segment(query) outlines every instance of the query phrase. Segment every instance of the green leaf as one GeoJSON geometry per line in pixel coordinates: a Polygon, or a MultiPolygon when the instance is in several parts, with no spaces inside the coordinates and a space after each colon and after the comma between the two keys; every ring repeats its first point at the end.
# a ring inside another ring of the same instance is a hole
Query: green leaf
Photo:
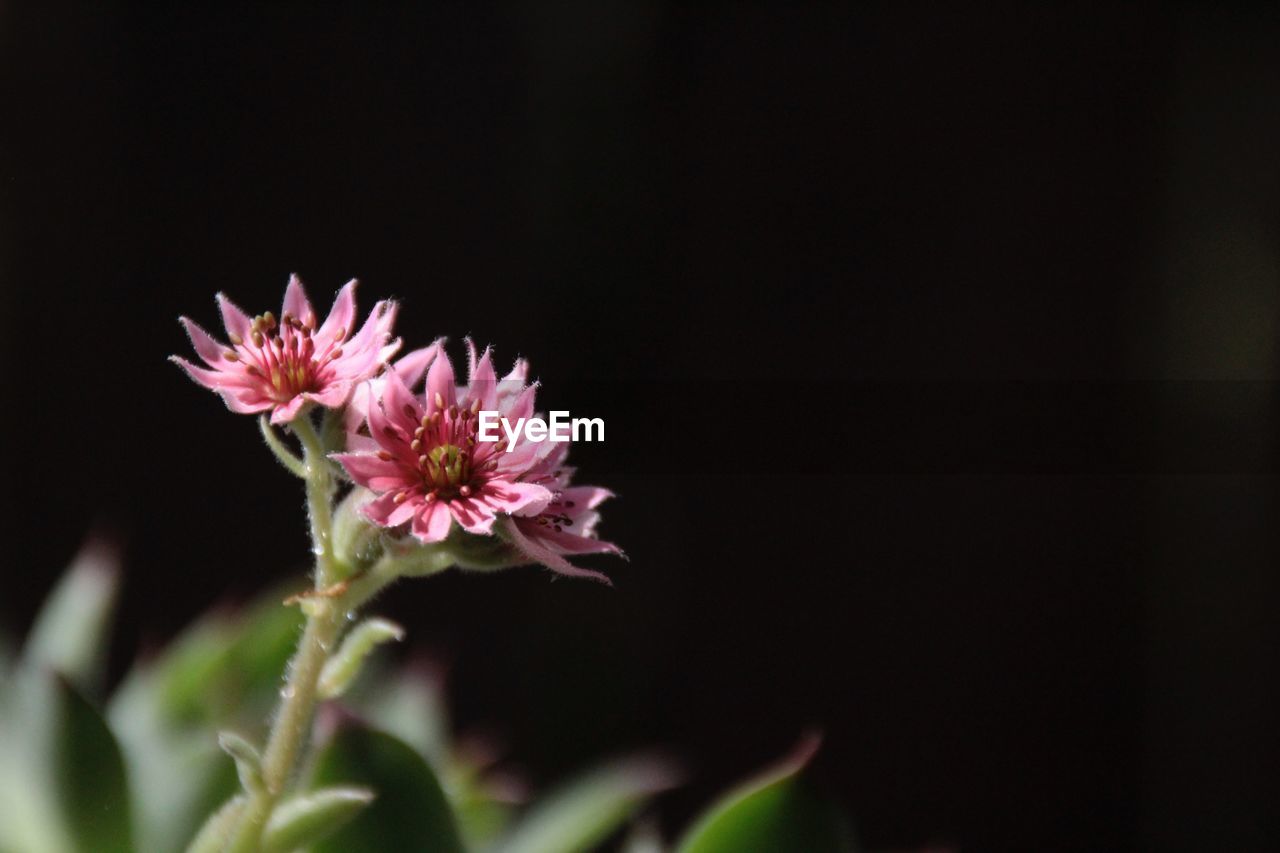
{"type": "Polygon", "coordinates": [[[235,770],[219,749],[212,731],[226,727],[256,733],[279,696],[281,674],[297,638],[301,617],[296,609],[280,605],[285,593],[277,590],[239,614],[221,610],[205,617],[185,631],[156,658],[135,668],[112,699],[109,718],[125,749],[138,817],[139,850],[172,851],[189,841],[207,815],[239,790],[235,770]]]}
{"type": "Polygon", "coordinates": [[[338,650],[324,665],[318,687],[321,698],[332,699],[342,695],[359,673],[364,662],[377,646],[386,642],[403,640],[404,630],[398,625],[385,619],[375,617],[364,620],[349,633],[338,650]]]}
{"type": "Polygon", "coordinates": [[[187,853],[220,853],[226,845],[236,825],[236,821],[248,798],[243,795],[237,795],[229,800],[210,816],[187,848],[187,853]]]}
{"type": "Polygon", "coordinates": [[[297,608],[282,606],[283,592],[275,591],[236,616],[223,611],[205,617],[181,634],[158,658],[134,670],[113,702],[113,706],[143,701],[157,705],[156,711],[171,725],[214,728],[242,723],[257,725],[277,701],[281,675],[298,638],[304,618],[297,608]]]}
{"type": "Polygon", "coordinates": [[[674,784],[675,773],[666,763],[650,758],[639,757],[605,766],[589,773],[550,794],[530,811],[497,848],[502,853],[576,853],[593,850],[634,815],[648,798],[674,784]]]}
{"type": "Polygon", "coordinates": [[[488,792],[476,786],[472,786],[459,790],[449,789],[449,795],[464,844],[468,850],[496,850],[495,844],[510,822],[515,809],[513,804],[495,798],[488,792]]]}
{"type": "Polygon", "coordinates": [[[51,755],[57,801],[76,848],[93,853],[127,852],[133,849],[130,804],[123,757],[117,742],[101,716],[66,680],[58,679],[57,684],[56,720],[51,755]]]}
{"type": "Polygon", "coordinates": [[[396,737],[352,724],[340,729],[321,750],[316,760],[313,785],[366,785],[377,794],[377,800],[353,821],[313,848],[314,853],[380,853],[384,851],[431,851],[435,853],[459,853],[463,850],[454,819],[437,778],[422,756],[396,737]]]}
{"type": "Polygon", "coordinates": [[[757,853],[789,853],[800,850],[810,853],[846,853],[855,849],[849,825],[837,807],[813,794],[799,775],[818,748],[818,738],[811,737],[804,740],[794,754],[777,766],[725,795],[694,824],[677,847],[677,853],[736,853],[747,849],[757,853]]]}
{"type": "Polygon", "coordinates": [[[447,763],[450,741],[450,726],[444,699],[442,679],[438,672],[423,666],[411,666],[404,671],[387,674],[383,677],[367,678],[353,688],[347,701],[358,709],[361,718],[369,721],[374,727],[393,735],[416,749],[437,772],[442,772],[447,763]]]}
{"type": "Polygon", "coordinates": [[[239,699],[237,706],[257,718],[278,703],[282,674],[297,645],[305,619],[299,608],[281,605],[282,597],[276,595],[268,597],[249,610],[241,623],[241,631],[232,646],[226,675],[239,699]]]}
{"type": "Polygon", "coordinates": [[[263,841],[263,853],[285,853],[320,841],[350,821],[374,800],[375,794],[367,788],[333,787],[298,796],[284,802],[275,809],[267,825],[263,841]]]}
{"type": "Polygon", "coordinates": [[[144,666],[142,670],[133,674],[122,690],[131,689],[133,677],[141,675],[149,680],[147,688],[156,694],[153,699],[157,705],[157,710],[174,723],[206,723],[216,707],[208,703],[209,694],[226,679],[225,672],[230,668],[238,628],[225,618],[204,618],[186,630],[169,645],[158,659],[144,666]]]}
{"type": "Polygon", "coordinates": [[[106,639],[119,580],[119,560],[115,549],[101,540],[92,540],[85,545],[44,603],[24,647],[24,664],[33,668],[45,668],[59,672],[83,690],[94,690],[100,679],[107,644],[106,639]]]}
{"type": "Polygon", "coordinates": [[[134,674],[110,708],[110,721],[124,749],[137,817],[138,849],[146,851],[170,851],[179,849],[191,839],[204,817],[239,789],[235,772],[208,729],[177,725],[164,711],[154,680],[134,674]]]}

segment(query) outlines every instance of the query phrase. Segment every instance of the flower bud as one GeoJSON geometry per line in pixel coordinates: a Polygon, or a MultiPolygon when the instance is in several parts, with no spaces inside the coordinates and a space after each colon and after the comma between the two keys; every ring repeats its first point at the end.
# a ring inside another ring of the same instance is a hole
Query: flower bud
{"type": "Polygon", "coordinates": [[[368,490],[357,486],[338,505],[333,516],[331,540],[338,572],[337,580],[352,576],[367,568],[384,554],[383,531],[364,517],[361,509],[374,495],[368,490]]]}
{"type": "Polygon", "coordinates": [[[504,538],[492,535],[487,536],[471,534],[455,527],[444,544],[453,557],[455,565],[462,569],[478,571],[493,571],[526,564],[530,561],[525,557],[504,538]]]}

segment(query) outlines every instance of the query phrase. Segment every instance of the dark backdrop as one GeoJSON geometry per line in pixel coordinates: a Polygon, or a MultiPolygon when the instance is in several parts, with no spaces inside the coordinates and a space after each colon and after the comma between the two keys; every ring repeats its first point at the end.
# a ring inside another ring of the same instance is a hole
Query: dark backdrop
{"type": "Polygon", "coordinates": [[[1276,834],[1274,432],[1280,65],[1276,16],[1204,6],[837,4],[514,3],[503,7],[271,3],[246,8],[53,1],[0,8],[4,100],[0,139],[0,266],[7,510],[0,617],[20,631],[89,526],[106,526],[125,540],[129,570],[115,665],[168,637],[213,601],[242,598],[305,569],[300,490],[260,447],[252,419],[234,416],[164,360],[187,349],[178,314],[217,327],[212,293],[223,289],[252,312],[274,307],[292,270],[322,302],[349,277],[361,277],[363,305],[390,294],[403,300],[401,331],[412,344],[469,334],[532,360],[548,404],[607,419],[607,442],[574,450],[583,478],[617,490],[601,531],[629,549],[631,562],[602,561],[616,588],[557,581],[534,569],[404,584],[381,607],[410,626],[414,645],[448,662],[459,725],[501,733],[515,762],[543,781],[626,747],[664,745],[689,760],[692,784],[663,802],[664,818],[676,823],[736,776],[779,755],[811,724],[828,735],[818,770],[873,847],[1257,849],[1276,834]]]}

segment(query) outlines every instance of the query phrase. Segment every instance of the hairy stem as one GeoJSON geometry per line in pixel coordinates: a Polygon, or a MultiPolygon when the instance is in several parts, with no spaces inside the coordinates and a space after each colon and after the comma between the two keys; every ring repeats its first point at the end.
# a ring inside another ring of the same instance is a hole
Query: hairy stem
{"type": "MultiPolygon", "coordinates": [[[[355,611],[403,574],[424,575],[443,570],[453,561],[445,550],[416,555],[412,561],[387,555],[359,575],[351,578],[339,596],[331,598],[319,597],[309,598],[304,609],[309,615],[298,647],[288,666],[286,682],[262,758],[262,789],[250,792],[226,848],[229,853],[256,853],[260,848],[262,835],[272,810],[290,785],[310,733],[312,719],[318,699],[318,681],[331,653],[335,652],[349,612],[355,611]]],[[[338,579],[340,569],[344,571],[332,549],[332,503],[335,487],[332,469],[321,440],[307,414],[300,415],[291,426],[304,447],[303,461],[313,549],[316,558],[314,584],[317,590],[326,589],[338,579]]]]}
{"type": "Polygon", "coordinates": [[[264,441],[280,463],[295,476],[303,479],[307,477],[306,467],[303,463],[293,452],[288,449],[276,433],[274,428],[271,424],[268,416],[264,415],[259,418],[259,427],[264,441]]]}
{"type": "Polygon", "coordinates": [[[307,414],[301,414],[291,425],[302,444],[304,452],[303,463],[306,473],[306,491],[313,551],[316,556],[315,581],[317,588],[324,588],[334,581],[334,560],[332,538],[332,498],[336,484],[333,477],[331,463],[328,459],[322,442],[307,414]]]}
{"type": "MultiPolygon", "coordinates": [[[[346,601],[318,599],[312,603],[299,646],[289,664],[281,703],[273,721],[262,763],[263,789],[253,793],[241,815],[228,847],[234,853],[251,853],[259,849],[261,836],[271,812],[290,781],[309,731],[317,699],[317,685],[322,669],[341,632],[348,607],[346,601]]],[[[307,413],[301,413],[291,425],[302,444],[308,509],[313,550],[315,557],[315,588],[325,588],[334,576],[334,560],[332,540],[332,499],[335,485],[323,445],[307,413]]]]}
{"type": "Polygon", "coordinates": [[[262,766],[263,788],[252,795],[240,817],[239,825],[228,849],[237,853],[251,853],[258,850],[262,833],[276,803],[284,792],[310,728],[310,722],[316,702],[316,684],[341,625],[342,612],[330,602],[321,602],[313,615],[309,618],[297,651],[289,666],[287,683],[282,692],[282,701],[274,720],[262,766]]]}

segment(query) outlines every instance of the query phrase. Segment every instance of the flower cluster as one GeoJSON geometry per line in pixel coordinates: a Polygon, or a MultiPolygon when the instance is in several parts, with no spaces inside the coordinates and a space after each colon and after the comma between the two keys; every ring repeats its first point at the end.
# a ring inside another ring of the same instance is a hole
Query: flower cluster
{"type": "Polygon", "coordinates": [[[340,452],[331,453],[353,483],[369,491],[360,514],[378,527],[405,533],[427,546],[466,536],[499,538],[516,562],[537,562],[565,575],[605,579],[603,575],[572,565],[567,557],[596,553],[622,553],[615,545],[596,538],[597,506],[612,495],[606,488],[571,485],[572,468],[566,466],[567,444],[556,442],[478,442],[478,413],[491,410],[512,421],[534,415],[537,385],[528,383],[528,364],[521,359],[499,380],[489,348],[479,355],[468,339],[468,381],[459,385],[442,339],[388,363],[401,344],[390,336],[397,309],[395,302],[379,302],[356,333],[355,281],[342,288],[327,319],[317,327],[316,315],[296,275],[290,280],[279,320],[270,311],[251,319],[222,294],[217,296],[230,345],[219,343],[194,322],[180,318],[206,368],[173,358],[196,382],[218,393],[233,412],[270,414],[271,424],[290,424],[314,407],[335,411],[345,434],[340,452]],[[424,391],[412,391],[425,380],[424,391]]]}

